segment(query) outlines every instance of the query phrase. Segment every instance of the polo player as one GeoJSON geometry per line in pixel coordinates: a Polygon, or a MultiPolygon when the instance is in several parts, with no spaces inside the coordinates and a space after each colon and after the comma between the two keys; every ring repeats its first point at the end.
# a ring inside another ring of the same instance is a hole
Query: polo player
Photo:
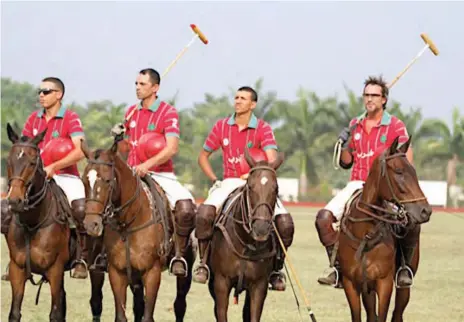
{"type": "Polygon", "coordinates": [[[186,276],[188,269],[188,265],[185,259],[190,234],[194,230],[196,210],[194,198],[187,188],[179,182],[174,172],[174,168],[172,159],[178,151],[180,132],[178,112],[175,107],[161,100],[157,94],[160,87],[160,74],[153,69],[142,69],[136,79],[136,94],[140,102],[129,107],[125,116],[126,122],[113,126],[112,135],[120,136],[124,133],[125,140],[119,143],[119,151],[123,154],[128,152],[127,161],[137,175],[143,177],[147,174],[157,182],[165,192],[171,208],[174,212],[175,218],[175,256],[171,261],[169,269],[171,273],[177,276],[186,276]],[[153,142],[142,144],[143,135],[149,132],[155,132],[165,137],[165,146],[157,153],[146,160],[141,160],[140,154],[147,152],[153,142]]]}
{"type": "MultiPolygon", "coordinates": [[[[370,77],[364,81],[363,99],[366,111],[358,117],[351,120],[349,127],[342,130],[338,138],[343,141],[341,157],[339,164],[343,169],[352,169],[350,180],[344,188],[322,209],[317,212],[315,224],[321,242],[325,247],[330,261],[336,243],[338,239],[338,234],[334,227],[341,218],[344,212],[345,206],[356,190],[363,188],[373,162],[385,149],[389,148],[397,136],[401,145],[407,142],[409,137],[405,124],[401,120],[385,111],[389,92],[387,85],[381,77],[370,77]]],[[[400,241],[405,259],[406,265],[410,266],[413,255],[413,250],[418,237],[418,232],[414,232],[411,236],[400,241]]],[[[340,274],[340,267],[337,259],[333,268],[328,273],[328,269],[317,281],[324,285],[334,285],[340,289],[341,281],[337,279],[337,274],[340,274]]],[[[397,284],[402,287],[409,287],[413,281],[413,276],[406,267],[400,267],[397,276],[397,284]]],[[[407,159],[412,165],[413,159],[412,150],[410,146],[407,153],[407,159]]]]}
{"type": "MultiPolygon", "coordinates": [[[[200,167],[213,184],[209,191],[209,195],[205,202],[199,206],[196,223],[196,236],[199,242],[199,249],[200,263],[195,270],[193,278],[195,282],[204,284],[209,278],[209,268],[203,260],[207,246],[212,237],[215,218],[220,207],[234,190],[246,184],[246,175],[239,163],[244,157],[245,148],[257,147],[265,151],[266,156],[269,162],[273,162],[277,157],[277,145],[272,129],[268,123],[259,119],[253,114],[253,110],[256,106],[258,98],[256,91],[249,87],[240,87],[236,93],[235,98],[235,113],[230,116],[217,121],[206,139],[198,160],[200,167]],[[219,180],[212,170],[209,160],[210,155],[220,148],[222,149],[223,163],[223,181],[219,180]]],[[[292,244],[294,232],[293,220],[278,198],[274,214],[276,226],[286,248],[292,244]]],[[[281,291],[285,290],[285,277],[280,271],[283,267],[284,257],[280,250],[274,270],[270,277],[271,289],[281,291]]]]}
{"type": "MultiPolygon", "coordinates": [[[[77,258],[72,265],[71,277],[81,279],[87,278],[87,251],[86,232],[83,225],[85,201],[85,193],[84,186],[80,178],[77,164],[84,156],[81,147],[81,139],[85,138],[81,121],[77,113],[67,108],[62,102],[65,91],[65,84],[57,77],[47,77],[42,80],[38,91],[40,104],[42,109],[35,111],[28,117],[21,135],[32,138],[47,129],[45,136],[38,146],[41,151],[41,157],[43,161],[47,179],[53,179],[64,192],[72,209],[72,213],[76,223],[80,244],[77,258]],[[69,153],[57,159],[55,150],[61,148],[54,145],[56,139],[69,139],[72,143],[69,153]],[[53,144],[55,148],[47,148],[53,144]]],[[[3,204],[7,199],[3,199],[2,204],[2,223],[8,221],[11,216],[7,206],[3,204]]],[[[8,234],[8,225],[5,225],[6,230],[2,229],[2,233],[8,234]]]]}

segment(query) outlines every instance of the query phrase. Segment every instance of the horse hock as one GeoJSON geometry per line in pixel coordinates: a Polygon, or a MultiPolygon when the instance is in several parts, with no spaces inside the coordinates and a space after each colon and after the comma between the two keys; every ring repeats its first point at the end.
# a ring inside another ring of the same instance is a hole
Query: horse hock
{"type": "Polygon", "coordinates": [[[328,256],[331,268],[329,272],[324,272],[322,276],[318,278],[318,282],[323,285],[330,285],[338,287],[341,287],[341,271],[339,261],[335,258],[332,268],[332,257],[336,255],[335,244],[337,243],[339,234],[334,230],[333,225],[337,220],[336,219],[332,212],[326,209],[321,209],[317,214],[315,224],[318,234],[320,241],[325,248],[328,256]]]}
{"type": "Polygon", "coordinates": [[[187,276],[188,265],[185,258],[187,252],[190,235],[195,227],[196,208],[191,199],[187,199],[185,200],[178,200],[175,205],[174,213],[175,231],[176,235],[175,242],[175,257],[171,260],[170,267],[170,273],[176,276],[183,277],[187,276]]]}
{"type": "Polygon", "coordinates": [[[212,205],[201,204],[198,209],[198,213],[196,218],[196,222],[195,235],[197,237],[199,245],[199,255],[200,263],[196,269],[193,275],[193,280],[198,283],[205,284],[209,278],[209,269],[205,262],[206,250],[211,239],[213,235],[214,227],[214,223],[216,215],[216,207],[212,205]]]}
{"type": "MultiPolygon", "coordinates": [[[[292,216],[288,213],[276,215],[275,221],[277,232],[281,238],[284,246],[286,250],[290,247],[293,241],[294,233],[294,224],[292,216]]],[[[275,261],[274,271],[271,274],[270,279],[271,289],[278,291],[284,291],[286,287],[285,275],[280,272],[283,267],[285,259],[285,254],[280,246],[278,249],[275,261]]]]}
{"type": "Polygon", "coordinates": [[[72,201],[71,205],[72,209],[72,213],[74,218],[76,222],[76,226],[78,243],[76,255],[76,258],[72,266],[71,278],[79,279],[86,279],[88,274],[87,267],[88,250],[87,247],[87,235],[86,231],[84,227],[85,209],[85,198],[72,201]]]}

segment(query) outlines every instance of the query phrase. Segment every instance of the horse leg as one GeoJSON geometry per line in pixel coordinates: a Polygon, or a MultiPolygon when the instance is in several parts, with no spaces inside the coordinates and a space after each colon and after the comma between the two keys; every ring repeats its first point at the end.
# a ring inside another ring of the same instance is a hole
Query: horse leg
{"type": "Polygon", "coordinates": [[[367,318],[367,322],[376,322],[377,320],[376,307],[376,293],[375,291],[371,291],[366,294],[367,293],[362,293],[362,299],[364,307],[366,311],[367,318]]]}
{"type": "Polygon", "coordinates": [[[144,290],[142,282],[140,280],[140,284],[135,286],[130,286],[131,290],[133,294],[133,306],[134,322],[141,322],[143,317],[143,313],[145,309],[144,292],[144,290]]]}
{"type": "Polygon", "coordinates": [[[258,322],[260,321],[264,305],[268,290],[268,279],[263,279],[253,285],[250,290],[250,322],[258,322]]]}
{"type": "Polygon", "coordinates": [[[174,304],[174,309],[176,318],[176,322],[183,321],[186,311],[187,306],[186,299],[188,293],[190,289],[192,281],[192,270],[193,264],[195,259],[192,247],[189,247],[189,249],[186,260],[188,264],[187,277],[177,277],[177,291],[176,298],[174,304]]]}
{"type": "Polygon", "coordinates": [[[60,297],[61,302],[60,304],[61,308],[61,312],[64,321],[66,320],[67,304],[66,298],[66,294],[64,286],[64,272],[63,274],[63,279],[61,285],[61,292],[60,297]]]}
{"type": "Polygon", "coordinates": [[[21,319],[21,308],[24,295],[25,286],[26,280],[26,275],[25,270],[21,269],[12,259],[9,265],[9,271],[10,281],[12,289],[12,301],[10,310],[9,315],[9,322],[19,322],[21,319]]]}
{"type": "Polygon", "coordinates": [[[115,322],[128,322],[125,314],[126,304],[126,294],[128,283],[127,277],[125,273],[126,272],[120,273],[111,263],[108,267],[108,272],[110,283],[114,297],[115,305],[115,322]]]}
{"type": "MultiPolygon", "coordinates": [[[[392,317],[392,322],[403,322],[403,315],[406,308],[409,302],[410,296],[410,288],[397,288],[396,291],[395,302],[395,306],[394,311],[392,317]]],[[[411,268],[415,276],[418,269],[420,254],[419,240],[418,240],[412,262],[411,268]]]]}
{"type": "Polygon", "coordinates": [[[245,302],[244,304],[242,314],[242,318],[243,322],[250,322],[251,320],[251,315],[250,300],[250,293],[247,289],[246,294],[245,302]]]}
{"type": "Polygon", "coordinates": [[[209,281],[208,279],[208,286],[209,292],[213,300],[214,306],[213,304],[213,309],[216,321],[218,320],[216,306],[216,296],[214,290],[214,274],[211,270],[209,281]]]}
{"type": "Polygon", "coordinates": [[[387,316],[393,289],[393,275],[389,275],[388,277],[380,280],[377,280],[376,285],[377,292],[379,300],[379,307],[378,322],[384,322],[387,320],[387,316]]]}
{"type": "Polygon", "coordinates": [[[90,304],[93,317],[93,322],[100,322],[102,310],[102,305],[103,295],[102,290],[104,282],[105,277],[104,273],[96,270],[91,270],[89,271],[91,283],[91,295],[90,304]]]}
{"type": "Polygon", "coordinates": [[[62,316],[63,310],[61,306],[63,304],[62,299],[62,294],[64,278],[64,265],[58,261],[53,265],[52,265],[45,275],[50,284],[51,298],[51,302],[50,321],[65,321],[65,316],[62,316]]]}
{"type": "Polygon", "coordinates": [[[227,314],[229,302],[229,298],[231,289],[230,281],[225,277],[218,275],[216,275],[214,279],[215,308],[216,318],[217,322],[227,322],[227,314]]]}
{"type": "Polygon", "coordinates": [[[145,273],[142,277],[143,281],[143,286],[144,284],[146,290],[145,301],[145,308],[143,317],[142,322],[155,322],[153,317],[157,296],[161,281],[161,269],[159,260],[157,260],[152,268],[145,273]]]}
{"type": "Polygon", "coordinates": [[[342,281],[345,294],[349,303],[350,307],[352,322],[361,322],[361,308],[360,293],[356,288],[352,281],[351,282],[348,278],[344,278],[342,281]]]}

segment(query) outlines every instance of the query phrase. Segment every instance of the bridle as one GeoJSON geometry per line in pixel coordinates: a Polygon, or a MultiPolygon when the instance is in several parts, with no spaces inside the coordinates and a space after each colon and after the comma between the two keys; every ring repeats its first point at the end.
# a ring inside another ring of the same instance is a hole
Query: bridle
{"type": "Polygon", "coordinates": [[[380,166],[381,168],[379,176],[381,178],[385,177],[387,182],[390,193],[392,197],[387,201],[394,203],[398,207],[398,211],[392,211],[385,208],[361,201],[360,197],[356,203],[356,208],[369,216],[384,222],[392,224],[398,224],[402,226],[406,226],[408,222],[407,215],[406,217],[407,212],[404,205],[408,203],[412,203],[421,201],[425,201],[428,199],[425,196],[416,198],[406,199],[402,199],[398,198],[394,191],[391,179],[387,170],[387,162],[392,159],[400,157],[406,158],[406,153],[397,153],[389,156],[384,155],[383,153],[380,157],[380,166]],[[389,219],[384,216],[377,215],[373,212],[363,208],[359,207],[359,203],[369,208],[394,217],[399,219],[389,219]]]}
{"type": "MultiPolygon", "coordinates": [[[[100,200],[95,198],[93,189],[91,190],[91,194],[89,198],[86,197],[85,201],[86,205],[91,202],[96,203],[102,205],[103,211],[101,212],[90,212],[86,211],[86,214],[95,215],[102,217],[102,222],[104,223],[112,220],[119,215],[122,211],[128,207],[139,197],[140,193],[140,178],[134,175],[137,185],[134,193],[132,197],[127,201],[119,207],[115,207],[113,200],[113,196],[116,188],[117,178],[116,173],[115,162],[107,162],[100,160],[90,160],[89,158],[88,162],[89,164],[98,165],[103,165],[107,166],[111,168],[111,178],[107,181],[109,185],[109,190],[108,195],[105,201],[103,202],[100,200]]],[[[136,217],[135,215],[130,223],[126,223],[125,226],[129,226],[136,217]]]]}
{"type": "Polygon", "coordinates": [[[9,192],[11,188],[11,182],[14,180],[18,180],[24,183],[26,190],[23,203],[24,203],[24,211],[30,210],[36,207],[44,198],[48,189],[49,185],[49,181],[45,177],[42,187],[35,194],[31,195],[30,194],[33,187],[33,181],[37,172],[42,171],[42,160],[40,156],[40,149],[35,145],[30,143],[22,142],[13,144],[12,148],[17,147],[22,147],[35,149],[34,150],[38,153],[34,161],[29,160],[28,164],[34,166],[32,174],[27,180],[18,175],[14,175],[8,179],[9,192]]]}

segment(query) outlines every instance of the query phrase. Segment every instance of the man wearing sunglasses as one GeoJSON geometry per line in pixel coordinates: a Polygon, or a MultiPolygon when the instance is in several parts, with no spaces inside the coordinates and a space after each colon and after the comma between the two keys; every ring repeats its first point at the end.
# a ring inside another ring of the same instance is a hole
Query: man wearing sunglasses
{"type": "MultiPolygon", "coordinates": [[[[386,148],[390,147],[394,140],[398,137],[400,145],[408,141],[409,137],[405,124],[399,119],[385,111],[388,98],[389,90],[384,80],[376,77],[369,77],[364,84],[363,100],[366,112],[350,121],[349,128],[344,128],[338,137],[343,141],[340,162],[340,166],[345,169],[353,167],[349,183],[322,209],[317,214],[315,224],[321,242],[325,247],[330,261],[339,235],[334,228],[340,220],[344,212],[345,206],[356,190],[362,188],[375,158],[381,154],[386,148]]],[[[333,267],[318,279],[319,284],[332,285],[338,288],[342,287],[340,276],[340,268],[339,263],[336,259],[333,267]]],[[[408,287],[412,284],[413,277],[404,267],[400,267],[397,282],[399,286],[408,287]]],[[[405,263],[409,266],[412,259],[412,252],[405,251],[405,263]]],[[[412,164],[412,150],[410,146],[407,152],[407,160],[412,164]]],[[[413,246],[405,245],[407,250],[413,246]]],[[[415,245],[415,241],[411,240],[411,245],[415,245]]]]}
{"type": "Polygon", "coordinates": [[[85,201],[85,193],[84,186],[79,175],[77,164],[84,156],[81,147],[81,139],[84,139],[84,133],[80,119],[76,112],[72,111],[62,104],[62,100],[65,92],[65,87],[63,83],[59,78],[53,77],[48,77],[43,79],[38,90],[39,100],[42,109],[34,111],[27,119],[22,134],[23,136],[34,137],[46,130],[45,138],[38,145],[41,151],[42,160],[51,159],[47,154],[48,149],[44,148],[54,139],[61,138],[69,138],[75,147],[66,156],[61,159],[44,166],[47,178],[52,179],[60,186],[66,195],[72,210],[73,216],[76,221],[80,244],[78,248],[78,255],[76,260],[72,265],[71,277],[76,278],[83,279],[87,278],[87,253],[86,232],[83,225],[85,201]]]}

